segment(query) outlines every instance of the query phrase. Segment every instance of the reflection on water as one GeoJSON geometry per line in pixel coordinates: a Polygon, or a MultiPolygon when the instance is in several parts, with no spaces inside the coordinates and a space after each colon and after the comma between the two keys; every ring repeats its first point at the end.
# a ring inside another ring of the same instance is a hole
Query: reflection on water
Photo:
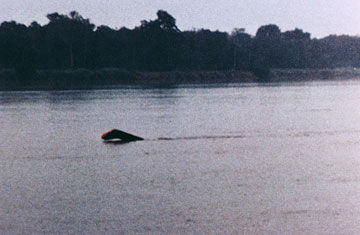
{"type": "Polygon", "coordinates": [[[126,89],[63,91],[0,92],[0,233],[210,233],[358,233],[360,221],[360,160],[359,156],[360,132],[360,83],[355,81],[345,82],[284,83],[259,86],[253,84],[216,87],[181,87],[170,89],[126,89]],[[147,140],[123,144],[105,144],[100,137],[102,133],[113,128],[117,128],[145,138],[147,140]]]}

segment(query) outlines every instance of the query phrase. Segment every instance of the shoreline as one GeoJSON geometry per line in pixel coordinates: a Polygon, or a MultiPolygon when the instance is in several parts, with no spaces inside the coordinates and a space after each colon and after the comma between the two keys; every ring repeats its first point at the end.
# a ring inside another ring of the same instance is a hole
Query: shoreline
{"type": "Polygon", "coordinates": [[[226,71],[181,71],[159,72],[150,72],[128,71],[123,69],[113,68],[106,68],[95,70],[80,69],[68,70],[38,70],[28,80],[28,76],[24,77],[17,76],[15,69],[6,69],[0,70],[0,91],[7,91],[38,90],[62,90],[85,89],[112,88],[116,87],[149,88],[157,87],[162,88],[192,85],[205,85],[251,83],[267,83],[319,81],[324,80],[328,81],[349,80],[360,79],[360,69],[354,68],[320,69],[271,69],[269,77],[264,80],[256,76],[251,72],[238,70],[226,71]]]}

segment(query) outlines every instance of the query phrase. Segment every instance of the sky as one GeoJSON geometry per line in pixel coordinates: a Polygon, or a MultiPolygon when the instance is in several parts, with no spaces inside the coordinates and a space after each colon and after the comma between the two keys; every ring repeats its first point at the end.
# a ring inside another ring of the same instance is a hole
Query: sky
{"type": "Polygon", "coordinates": [[[177,26],[182,30],[200,29],[202,28],[230,32],[235,28],[245,28],[248,33],[255,35],[256,31],[260,26],[268,24],[277,24],[282,31],[292,30],[298,28],[310,33],[312,37],[321,38],[333,34],[339,35],[344,34],[355,36],[360,34],[360,0],[176,0],[69,0],[0,0],[0,22],[13,20],[27,25],[34,21],[45,25],[48,21],[45,15],[55,12],[66,14],[74,10],[79,12],[84,18],[88,18],[96,25],[107,25],[113,28],[119,28],[123,27],[132,28],[139,25],[141,20],[149,20],[156,19],[156,12],[160,9],[165,10],[175,18],[177,26]]]}

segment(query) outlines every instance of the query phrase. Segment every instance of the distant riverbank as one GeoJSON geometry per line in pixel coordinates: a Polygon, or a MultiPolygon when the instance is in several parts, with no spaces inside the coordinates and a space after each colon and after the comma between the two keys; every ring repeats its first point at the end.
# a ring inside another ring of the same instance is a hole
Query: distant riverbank
{"type": "Polygon", "coordinates": [[[270,82],[291,82],[319,80],[344,80],[360,78],[360,69],[349,68],[339,69],[278,69],[270,70],[270,73],[265,77],[255,76],[256,72],[242,71],[182,71],[160,72],[140,72],[123,70],[123,69],[112,68],[110,69],[86,70],[87,69],[65,70],[38,70],[30,75],[22,74],[20,75],[11,69],[6,69],[0,70],[0,90],[49,90],[107,88],[117,86],[154,87],[169,87],[181,85],[202,84],[216,84],[270,82]]]}

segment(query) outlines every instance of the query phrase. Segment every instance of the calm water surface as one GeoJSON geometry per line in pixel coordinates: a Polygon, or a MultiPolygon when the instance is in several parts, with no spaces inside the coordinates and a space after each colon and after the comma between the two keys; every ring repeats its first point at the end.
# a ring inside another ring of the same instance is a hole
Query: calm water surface
{"type": "Polygon", "coordinates": [[[159,89],[127,89],[66,91],[0,92],[0,233],[153,233],[285,233],[334,233],[359,234],[360,227],[360,82],[321,82],[279,85],[275,86],[237,86],[227,87],[159,89]],[[118,145],[104,143],[99,136],[113,127],[144,137],[145,141],[118,145]]]}

